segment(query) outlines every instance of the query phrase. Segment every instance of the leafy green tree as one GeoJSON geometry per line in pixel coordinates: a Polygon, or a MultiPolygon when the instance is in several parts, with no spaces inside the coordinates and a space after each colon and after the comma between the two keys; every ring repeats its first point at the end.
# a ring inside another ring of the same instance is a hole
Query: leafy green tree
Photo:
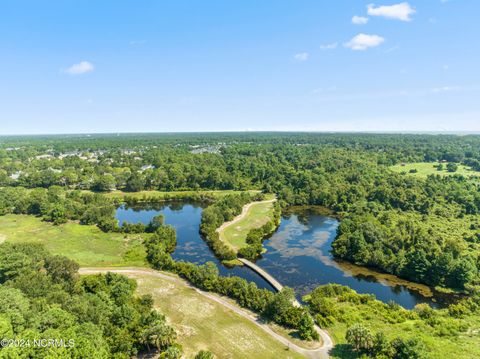
{"type": "Polygon", "coordinates": [[[49,209],[47,214],[45,215],[45,219],[48,221],[52,222],[54,225],[58,225],[63,224],[67,222],[67,218],[66,211],[64,206],[60,204],[55,204],[49,209]]]}
{"type": "Polygon", "coordinates": [[[347,329],[346,335],[346,339],[349,344],[357,351],[364,350],[369,351],[373,346],[373,337],[370,330],[361,324],[357,323],[347,329]]]}
{"type": "Polygon", "coordinates": [[[115,179],[111,174],[105,174],[97,177],[95,181],[92,186],[92,190],[100,192],[108,192],[114,190],[116,186],[115,179]]]}
{"type": "Polygon", "coordinates": [[[55,255],[57,256],[50,256],[45,259],[45,268],[48,274],[52,279],[54,283],[68,283],[69,285],[73,284],[76,279],[78,275],[78,271],[79,267],[78,263],[63,256],[55,255]]]}
{"type": "Polygon", "coordinates": [[[310,341],[313,340],[317,340],[319,339],[319,335],[317,331],[315,329],[315,324],[311,316],[308,312],[304,312],[300,318],[300,320],[298,326],[297,326],[300,337],[304,340],[310,341]]]}
{"type": "Polygon", "coordinates": [[[427,357],[427,354],[425,346],[423,342],[416,338],[413,338],[406,340],[400,338],[396,338],[396,339],[392,341],[392,346],[395,351],[395,359],[422,359],[427,357]]]}
{"type": "Polygon", "coordinates": [[[456,172],[458,169],[458,165],[455,163],[449,162],[451,163],[447,163],[446,168],[448,172],[456,172]]]}
{"type": "Polygon", "coordinates": [[[131,192],[136,192],[143,191],[145,187],[145,181],[143,177],[139,174],[135,172],[133,173],[132,173],[128,180],[127,179],[125,190],[131,192]]]}

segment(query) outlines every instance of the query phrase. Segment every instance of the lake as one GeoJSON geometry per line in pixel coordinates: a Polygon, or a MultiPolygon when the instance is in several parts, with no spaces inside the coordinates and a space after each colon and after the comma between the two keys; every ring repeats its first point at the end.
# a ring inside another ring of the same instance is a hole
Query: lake
{"type": "MultiPolygon", "coordinates": [[[[394,276],[375,272],[371,270],[333,259],[330,253],[331,245],[335,237],[339,223],[337,219],[323,214],[312,208],[296,208],[283,218],[277,231],[263,243],[267,251],[256,263],[276,278],[280,283],[294,288],[299,298],[321,284],[336,283],[348,286],[360,293],[372,293],[380,300],[386,302],[393,301],[409,309],[420,303],[428,303],[436,308],[450,297],[434,292],[425,286],[402,280],[394,276]]],[[[166,224],[174,226],[177,231],[177,246],[172,256],[175,260],[183,260],[199,264],[209,261],[216,263],[222,275],[235,275],[256,283],[259,287],[272,289],[270,285],[254,272],[246,267],[238,267],[230,268],[223,266],[211,251],[199,233],[202,210],[204,206],[200,203],[171,202],[160,204],[151,204],[134,207],[121,206],[117,209],[116,216],[120,224],[124,222],[148,224],[153,217],[159,214],[164,215],[166,224]]]]}

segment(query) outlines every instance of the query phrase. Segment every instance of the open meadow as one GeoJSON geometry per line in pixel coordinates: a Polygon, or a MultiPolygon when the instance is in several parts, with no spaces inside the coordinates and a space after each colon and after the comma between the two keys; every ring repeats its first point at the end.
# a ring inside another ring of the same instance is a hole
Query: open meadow
{"type": "Polygon", "coordinates": [[[53,254],[64,255],[76,261],[82,266],[146,266],[145,251],[139,235],[131,234],[127,235],[119,233],[104,233],[97,227],[93,225],[81,225],[73,222],[57,226],[33,216],[23,215],[0,216],[0,241],[6,241],[14,243],[19,242],[41,243],[53,254]]]}
{"type": "Polygon", "coordinates": [[[474,171],[469,167],[461,164],[457,164],[458,168],[455,172],[449,172],[446,167],[448,163],[442,163],[442,169],[440,170],[436,167],[440,164],[437,162],[418,162],[414,163],[404,163],[395,165],[390,167],[391,170],[398,173],[406,173],[406,174],[421,178],[425,178],[430,175],[451,176],[456,175],[460,175],[468,177],[480,176],[480,172],[474,171]]]}
{"type": "Polygon", "coordinates": [[[259,228],[268,222],[272,218],[274,209],[272,199],[270,197],[267,201],[255,202],[247,205],[248,209],[235,219],[221,227],[218,232],[221,240],[227,243],[237,251],[247,245],[246,240],[247,235],[250,230],[255,228],[259,228]]]}

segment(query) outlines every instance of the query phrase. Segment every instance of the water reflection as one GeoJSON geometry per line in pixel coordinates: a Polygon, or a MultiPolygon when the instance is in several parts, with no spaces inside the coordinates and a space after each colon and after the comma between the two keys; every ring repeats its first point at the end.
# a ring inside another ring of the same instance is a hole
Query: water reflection
{"type": "Polygon", "coordinates": [[[331,246],[337,232],[339,222],[334,218],[323,215],[310,208],[300,209],[296,208],[296,212],[282,218],[282,223],[276,232],[264,244],[267,251],[257,263],[273,275],[283,284],[293,287],[301,295],[306,294],[320,284],[336,283],[348,286],[360,293],[371,293],[384,302],[393,301],[407,308],[413,308],[416,304],[426,302],[433,306],[437,306],[447,298],[438,293],[433,293],[430,288],[403,280],[393,276],[379,273],[347,263],[335,260],[331,255],[331,246]]]}

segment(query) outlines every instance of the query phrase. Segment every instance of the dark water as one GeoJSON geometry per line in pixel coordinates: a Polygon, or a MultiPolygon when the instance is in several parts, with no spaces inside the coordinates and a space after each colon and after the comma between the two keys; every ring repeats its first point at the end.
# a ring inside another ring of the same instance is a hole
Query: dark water
{"type": "MultiPolygon", "coordinates": [[[[370,272],[358,273],[333,260],[330,254],[331,244],[335,237],[339,222],[334,218],[319,214],[312,210],[304,209],[283,217],[279,229],[263,244],[268,251],[256,262],[283,284],[294,288],[299,296],[304,295],[320,284],[336,283],[348,286],[360,293],[371,293],[384,302],[393,301],[407,308],[413,308],[416,304],[425,302],[437,307],[442,298],[437,296],[429,298],[403,285],[390,285],[384,281],[380,281],[370,272]]],[[[160,213],[164,215],[166,224],[173,225],[177,231],[177,247],[172,256],[175,260],[184,260],[199,264],[209,261],[216,263],[222,275],[236,275],[255,282],[261,288],[272,288],[261,277],[246,267],[227,268],[218,261],[201,237],[199,231],[202,209],[202,205],[193,203],[188,204],[175,202],[139,208],[121,207],[117,209],[116,218],[123,222],[148,224],[152,218],[160,213]]]]}
{"type": "Polygon", "coordinates": [[[191,203],[187,204],[180,202],[171,202],[167,204],[160,204],[144,205],[141,207],[127,207],[123,206],[117,209],[116,216],[120,224],[124,222],[148,224],[152,218],[160,214],[164,216],[166,224],[172,225],[176,228],[177,236],[177,246],[171,257],[176,260],[182,260],[198,264],[203,264],[209,261],[214,262],[219,269],[221,275],[226,275],[239,276],[249,281],[253,281],[261,288],[272,289],[272,287],[257,274],[246,267],[239,267],[227,268],[216,258],[200,235],[199,230],[203,205],[199,203],[191,203]]]}
{"type": "Polygon", "coordinates": [[[296,292],[301,295],[307,294],[317,286],[322,284],[335,283],[347,286],[360,293],[373,294],[380,300],[384,302],[393,301],[406,308],[412,308],[419,303],[428,303],[434,307],[438,307],[438,302],[444,299],[437,296],[427,297],[403,285],[389,283],[385,281],[380,282],[375,272],[363,269],[359,274],[356,270],[361,267],[343,264],[334,260],[330,253],[332,243],[335,238],[339,222],[334,218],[319,214],[313,210],[304,209],[299,213],[294,213],[282,218],[280,226],[270,239],[265,241],[264,245],[267,251],[257,263],[275,277],[280,283],[295,288],[296,292]]]}

